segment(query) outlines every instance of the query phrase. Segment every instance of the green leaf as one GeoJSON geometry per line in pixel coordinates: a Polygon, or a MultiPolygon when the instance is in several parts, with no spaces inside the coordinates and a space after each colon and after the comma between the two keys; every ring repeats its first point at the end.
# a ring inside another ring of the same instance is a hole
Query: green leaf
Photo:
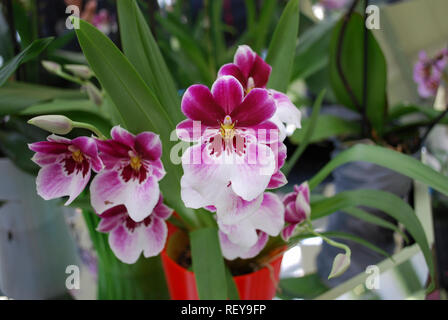
{"type": "Polygon", "coordinates": [[[282,92],[286,92],[291,76],[294,59],[299,26],[299,0],[290,0],[284,10],[278,23],[269,46],[266,62],[272,66],[272,70],[268,84],[268,87],[282,92]]]}
{"type": "Polygon", "coordinates": [[[123,0],[117,2],[117,6],[120,25],[120,31],[124,53],[129,60],[158,99],[163,107],[167,110],[172,120],[176,123],[182,121],[184,117],[180,110],[180,100],[172,78],[157,44],[135,0],[123,0]]]}
{"type": "Polygon", "coordinates": [[[344,212],[357,218],[376,225],[392,230],[398,233],[404,238],[406,242],[410,242],[406,234],[401,231],[399,227],[392,223],[384,219],[378,217],[364,210],[357,208],[349,208],[344,210],[344,212]]]}
{"type": "Polygon", "coordinates": [[[297,46],[293,69],[292,79],[305,78],[320,70],[328,64],[329,60],[329,50],[331,38],[331,30],[335,25],[337,20],[333,18],[328,19],[317,23],[302,34],[299,38],[299,45],[297,46]]]}
{"type": "Polygon", "coordinates": [[[2,86],[11,76],[21,64],[26,62],[34,58],[42,52],[54,38],[45,38],[36,40],[32,43],[20,53],[13,58],[0,69],[0,86],[2,86]]]}
{"type": "Polygon", "coordinates": [[[360,206],[365,206],[378,209],[384,212],[402,223],[418,244],[422,251],[431,274],[431,278],[434,279],[434,268],[431,251],[423,228],[419,220],[410,206],[399,197],[391,193],[378,190],[354,190],[339,193],[332,197],[316,201],[311,203],[311,219],[313,220],[321,218],[340,210],[343,211],[348,208],[360,206]]]}
{"type": "Polygon", "coordinates": [[[283,296],[287,298],[312,299],[326,292],[329,288],[325,285],[317,274],[313,273],[297,278],[287,278],[281,279],[279,283],[280,291],[280,296],[283,296]]]}
{"type": "Polygon", "coordinates": [[[238,290],[236,284],[232,275],[229,268],[227,267],[226,266],[226,271],[227,289],[228,299],[231,300],[238,300],[240,299],[238,290]]]}
{"type": "MultiPolygon", "coordinates": [[[[341,61],[340,61],[343,73],[355,96],[359,107],[363,105],[364,49],[364,31],[368,32],[367,39],[367,53],[368,59],[367,63],[366,110],[366,114],[374,129],[381,135],[387,103],[386,89],[387,81],[387,68],[385,58],[379,45],[375,39],[371,31],[366,29],[364,25],[364,20],[359,14],[354,13],[348,23],[342,44],[341,61]]],[[[343,20],[342,18],[334,30],[331,44],[330,65],[330,80],[332,88],[339,102],[345,106],[355,110],[361,112],[354,103],[345,87],[338,71],[337,63],[338,40],[342,28],[343,20]]]]}
{"type": "Polygon", "coordinates": [[[194,271],[199,299],[218,300],[222,300],[227,299],[227,283],[225,266],[220,247],[218,236],[218,230],[215,228],[201,228],[189,233],[190,237],[193,271],[194,271]]]}
{"type": "Polygon", "coordinates": [[[172,133],[175,128],[175,124],[168,114],[168,111],[161,106],[158,100],[129,61],[118,49],[111,40],[87,22],[79,20],[80,28],[76,32],[80,45],[92,69],[100,82],[103,89],[107,92],[118,112],[117,118],[124,122],[120,124],[135,134],[144,131],[152,131],[159,134],[163,145],[162,161],[167,173],[160,183],[167,204],[175,210],[190,227],[197,225],[197,218],[192,210],[185,208],[180,196],[180,187],[181,167],[173,163],[170,158],[170,152],[175,143],[170,138],[172,133]]]}
{"type": "Polygon", "coordinates": [[[196,40],[193,35],[188,32],[187,26],[180,23],[168,12],[167,17],[157,16],[157,21],[160,25],[174,36],[179,41],[180,47],[179,51],[172,53],[173,48],[169,48],[169,53],[174,55],[173,60],[178,66],[178,68],[190,68],[194,66],[201,77],[203,82],[208,85],[212,84],[214,79],[216,70],[210,70],[208,63],[208,57],[201,43],[196,40]],[[178,55],[186,57],[189,64],[181,63],[183,62],[176,59],[178,55]]]}
{"type": "Polygon", "coordinates": [[[448,178],[440,174],[431,168],[423,164],[419,161],[413,158],[390,149],[371,145],[359,144],[340,153],[334,158],[309,181],[310,190],[315,187],[336,168],[346,163],[360,161],[372,163],[382,166],[400,173],[411,178],[422,182],[430,186],[441,193],[448,195],[448,178]]]}
{"type": "MultiPolygon", "coordinates": [[[[325,140],[331,138],[343,138],[349,136],[360,136],[361,132],[361,128],[359,123],[343,119],[333,115],[326,114],[322,115],[319,115],[315,124],[314,125],[313,134],[308,143],[314,143],[325,140]]],[[[296,130],[293,135],[289,138],[292,143],[296,144],[300,144],[304,141],[306,133],[310,127],[311,119],[304,119],[302,122],[302,130],[296,130]]]]}
{"type": "Polygon", "coordinates": [[[54,99],[81,99],[87,96],[79,90],[67,89],[62,89],[44,86],[18,82],[9,82],[0,88],[0,116],[7,115],[12,115],[20,113],[24,109],[35,104],[45,102],[54,99]]]}
{"type": "Polygon", "coordinates": [[[208,2],[210,12],[209,13],[210,28],[212,40],[212,46],[214,54],[215,60],[214,59],[216,66],[220,65],[225,62],[223,60],[223,55],[225,52],[225,42],[223,30],[222,15],[223,0],[214,0],[208,2]]]}
{"type": "Polygon", "coordinates": [[[321,91],[321,92],[315,101],[313,108],[312,114],[310,119],[310,123],[305,132],[304,137],[301,143],[283,169],[283,173],[287,176],[289,173],[297,162],[301,155],[305,150],[309,143],[313,134],[320,111],[323,100],[325,96],[325,89],[321,91]]]}
{"type": "Polygon", "coordinates": [[[274,17],[273,13],[275,11],[277,4],[277,0],[264,0],[262,6],[260,10],[259,17],[256,23],[255,32],[254,30],[255,36],[255,41],[253,49],[258,52],[265,48],[269,28],[272,22],[274,17]]]}

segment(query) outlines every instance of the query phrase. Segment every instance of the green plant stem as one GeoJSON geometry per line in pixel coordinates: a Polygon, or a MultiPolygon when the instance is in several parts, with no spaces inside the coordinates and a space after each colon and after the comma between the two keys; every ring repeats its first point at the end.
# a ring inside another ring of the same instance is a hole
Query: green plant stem
{"type": "Polygon", "coordinates": [[[347,256],[350,257],[351,253],[351,252],[350,248],[346,245],[335,241],[315,231],[312,227],[311,222],[307,221],[306,228],[306,230],[310,233],[315,235],[316,236],[321,238],[330,245],[344,250],[347,256]]]}
{"type": "Polygon", "coordinates": [[[86,129],[94,133],[98,138],[102,140],[106,140],[107,138],[99,129],[92,125],[87,123],[73,121],[72,123],[74,127],[79,128],[86,129]]]}

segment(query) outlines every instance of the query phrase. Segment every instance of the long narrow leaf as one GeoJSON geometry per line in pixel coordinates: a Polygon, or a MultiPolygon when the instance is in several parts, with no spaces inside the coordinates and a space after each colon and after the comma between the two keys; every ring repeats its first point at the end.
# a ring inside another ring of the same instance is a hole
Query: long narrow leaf
{"type": "Polygon", "coordinates": [[[77,37],[90,66],[95,73],[102,86],[107,92],[117,109],[119,116],[125,122],[121,124],[134,133],[145,131],[152,131],[159,134],[163,145],[162,160],[167,173],[160,184],[167,203],[191,226],[197,225],[197,219],[192,210],[185,208],[180,197],[180,185],[181,167],[173,164],[170,158],[170,151],[174,143],[170,139],[170,135],[175,128],[175,124],[168,115],[167,111],[160,104],[158,100],[129,61],[107,37],[87,22],[80,20],[80,28],[76,30],[77,37]]]}
{"type": "Polygon", "coordinates": [[[286,92],[291,77],[294,59],[299,26],[299,0],[290,0],[286,6],[277,25],[270,43],[266,60],[272,67],[272,72],[269,80],[268,87],[275,89],[279,91],[286,92]]]}
{"type": "Polygon", "coordinates": [[[179,122],[184,118],[180,110],[180,100],[172,78],[155,40],[135,0],[122,0],[117,2],[117,6],[120,24],[120,31],[124,53],[135,68],[139,72],[143,79],[156,96],[164,108],[168,111],[171,118],[175,123],[179,122]]]}
{"type": "Polygon", "coordinates": [[[405,240],[405,241],[409,242],[409,240],[406,234],[401,231],[399,227],[392,223],[388,221],[369,213],[368,212],[358,208],[349,208],[344,210],[344,212],[357,218],[376,225],[392,230],[395,232],[399,233],[405,240]]]}
{"type": "Polygon", "coordinates": [[[2,86],[16,70],[22,63],[25,63],[40,54],[49,44],[53,39],[51,36],[50,38],[46,38],[40,39],[33,41],[30,45],[17,55],[13,58],[0,69],[0,86],[2,86]]]}
{"type": "Polygon", "coordinates": [[[318,219],[337,211],[359,206],[365,206],[378,209],[384,212],[402,223],[412,236],[421,248],[430,272],[432,280],[434,277],[434,268],[431,251],[423,227],[411,207],[399,197],[391,193],[378,190],[354,190],[339,193],[332,197],[316,201],[311,204],[312,210],[311,219],[318,219]]]}
{"type": "Polygon", "coordinates": [[[227,299],[227,283],[225,266],[220,247],[218,236],[218,230],[215,228],[201,228],[189,233],[190,237],[193,271],[194,271],[199,298],[202,299],[216,300],[217,299],[222,300],[227,299]]]}
{"type": "Polygon", "coordinates": [[[373,163],[387,168],[424,183],[430,186],[440,192],[448,195],[448,178],[440,174],[431,168],[423,164],[419,161],[411,157],[392,150],[377,146],[361,144],[359,144],[351,148],[340,153],[334,158],[309,181],[309,185],[312,190],[315,187],[321,182],[336,168],[346,163],[357,161],[373,163]]]}

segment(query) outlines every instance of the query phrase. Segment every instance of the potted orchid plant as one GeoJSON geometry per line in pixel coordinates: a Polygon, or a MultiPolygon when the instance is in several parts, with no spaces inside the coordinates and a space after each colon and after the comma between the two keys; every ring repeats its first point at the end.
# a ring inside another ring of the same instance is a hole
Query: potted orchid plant
{"type": "MultiPolygon", "coordinates": [[[[381,218],[374,218],[358,206],[377,208],[401,222],[419,245],[432,275],[434,274],[432,258],[424,230],[409,204],[391,193],[377,190],[355,190],[342,192],[327,198],[310,192],[336,168],[352,161],[371,162],[424,182],[448,195],[448,179],[411,157],[379,146],[358,145],[339,154],[311,179],[284,196],[274,191],[288,183],[283,169],[287,158],[285,125],[301,128],[301,113],[285,93],[289,83],[294,59],[299,21],[299,0],[290,0],[283,11],[264,59],[247,45],[238,46],[232,61],[218,68],[213,85],[191,84],[180,98],[158,46],[135,0],[120,0],[117,4],[123,53],[95,27],[76,17],[72,17],[79,43],[92,71],[101,86],[103,101],[100,106],[112,125],[110,133],[87,121],[77,121],[64,114],[46,114],[30,119],[29,123],[51,132],[46,141],[39,141],[28,145],[34,153],[32,160],[41,167],[36,179],[37,193],[44,199],[68,197],[65,204],[81,208],[98,256],[98,299],[195,299],[271,299],[275,294],[283,252],[303,239],[316,236],[344,251],[335,256],[332,268],[328,270],[329,277],[339,277],[350,265],[351,249],[334,239],[351,239],[387,256],[384,251],[350,234],[316,232],[312,222],[340,210],[350,211],[355,217],[379,224],[384,223],[381,218]],[[84,134],[73,135],[80,128],[84,134]]],[[[316,99],[311,122],[316,122],[325,91],[316,99]]],[[[288,167],[298,161],[296,155],[288,167]]],[[[307,129],[308,141],[312,132],[307,129]]]]}

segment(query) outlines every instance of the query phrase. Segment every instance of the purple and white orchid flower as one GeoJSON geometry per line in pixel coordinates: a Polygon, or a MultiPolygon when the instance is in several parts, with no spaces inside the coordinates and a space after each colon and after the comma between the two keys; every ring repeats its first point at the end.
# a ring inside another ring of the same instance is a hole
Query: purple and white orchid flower
{"type": "Polygon", "coordinates": [[[107,210],[100,215],[101,220],[97,228],[99,232],[109,233],[108,239],[110,247],[118,259],[125,263],[131,264],[136,262],[143,251],[144,257],[150,257],[158,255],[163,249],[167,238],[168,230],[165,220],[169,218],[173,210],[164,205],[162,196],[160,196],[156,205],[153,210],[146,218],[139,222],[135,222],[130,216],[124,205],[118,205],[107,210]]]}
{"type": "Polygon", "coordinates": [[[105,167],[93,180],[90,187],[91,197],[91,204],[95,211],[100,214],[113,207],[124,204],[131,219],[137,222],[143,221],[153,210],[159,200],[160,192],[158,182],[166,175],[161,160],[162,148],[159,136],[151,132],[143,132],[135,136],[119,126],[115,126],[111,131],[112,140],[97,140],[100,155],[105,167]]]}
{"type": "Polygon", "coordinates": [[[257,210],[247,217],[234,224],[227,224],[221,220],[218,215],[219,236],[223,255],[227,259],[232,260],[238,257],[245,259],[251,258],[257,255],[264,247],[268,240],[269,236],[276,236],[281,232],[284,225],[284,208],[283,204],[276,194],[268,193],[263,193],[261,205],[257,210]]]}
{"type": "Polygon", "coordinates": [[[435,96],[439,87],[445,69],[448,63],[448,49],[443,49],[435,58],[431,59],[427,56],[426,52],[422,51],[419,53],[419,57],[418,61],[415,65],[414,70],[414,80],[418,86],[418,91],[419,95],[423,98],[427,98],[435,96]]]}
{"type": "Polygon", "coordinates": [[[282,230],[282,238],[286,241],[291,237],[296,227],[301,223],[310,217],[311,212],[310,203],[310,192],[309,187],[307,182],[303,182],[300,186],[295,185],[293,192],[287,194],[283,199],[283,203],[285,207],[285,222],[289,224],[282,230]]]}
{"type": "Polygon", "coordinates": [[[243,86],[234,76],[224,76],[217,79],[210,90],[204,85],[194,85],[188,88],[182,99],[182,111],[189,119],[183,121],[177,127],[178,136],[185,141],[200,141],[186,150],[182,157],[182,163],[184,174],[181,181],[182,191],[182,198],[187,207],[197,208],[211,206],[216,206],[219,215],[223,211],[230,217],[240,219],[245,215],[241,212],[250,213],[254,210],[241,210],[253,205],[257,207],[261,201],[260,197],[268,185],[273,174],[277,171],[275,153],[273,149],[277,148],[279,142],[277,126],[269,120],[275,112],[276,105],[270,94],[265,89],[255,88],[245,96],[243,86]]]}
{"type": "MultiPolygon", "coordinates": [[[[228,75],[233,76],[239,81],[243,87],[246,94],[250,93],[253,88],[266,88],[271,71],[271,67],[247,45],[240,45],[235,54],[233,63],[226,64],[221,67],[218,73],[218,77],[228,75]]],[[[271,120],[278,126],[280,131],[279,135],[282,142],[286,136],[286,128],[283,124],[289,125],[297,128],[301,128],[301,113],[285,94],[275,90],[269,89],[276,103],[277,109],[271,120]]]]}
{"type": "Polygon", "coordinates": [[[72,140],[52,134],[46,139],[49,141],[42,141],[30,144],[28,148],[37,153],[33,156],[32,160],[41,167],[36,180],[37,192],[43,199],[48,200],[58,198],[65,196],[70,196],[64,205],[68,205],[82,192],[89,181],[91,174],[91,169],[97,173],[103,168],[103,164],[98,154],[97,146],[94,139],[89,137],[79,137],[72,140]]]}

